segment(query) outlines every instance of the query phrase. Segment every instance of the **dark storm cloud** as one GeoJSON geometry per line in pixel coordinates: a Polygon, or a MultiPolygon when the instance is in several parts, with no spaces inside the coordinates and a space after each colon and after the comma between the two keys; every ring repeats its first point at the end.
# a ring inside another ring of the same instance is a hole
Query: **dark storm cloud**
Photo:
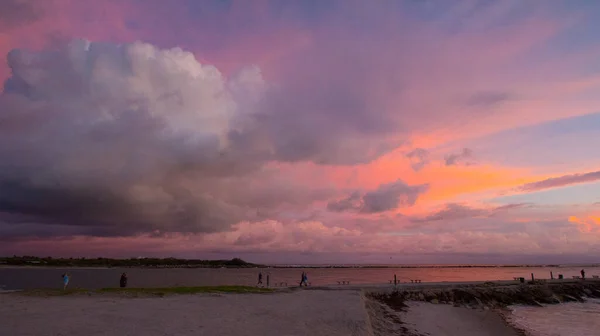
{"type": "Polygon", "coordinates": [[[209,232],[218,231],[235,221],[243,218],[238,214],[237,218],[234,209],[220,208],[218,204],[187,194],[180,189],[175,189],[168,195],[172,198],[164,203],[137,202],[128,197],[126,188],[120,188],[114,185],[103,188],[90,186],[85,189],[80,187],[37,185],[27,181],[3,181],[0,185],[0,209],[9,214],[26,216],[44,224],[88,227],[85,233],[95,235],[130,235],[142,232],[164,231],[170,223],[176,231],[191,232],[209,232]]]}
{"type": "Polygon", "coordinates": [[[428,190],[428,185],[418,185],[410,186],[400,180],[394,182],[380,185],[376,190],[363,193],[355,192],[346,198],[339,200],[329,202],[327,206],[328,210],[336,212],[355,211],[362,213],[378,213],[396,209],[402,207],[407,207],[415,204],[419,196],[428,190]]]}
{"type": "Polygon", "coordinates": [[[565,175],[559,177],[551,178],[535,182],[525,184],[517,188],[518,191],[527,192],[532,192],[549,189],[563,187],[575,184],[594,182],[600,180],[600,171],[593,172],[575,174],[565,175]]]}
{"type": "Polygon", "coordinates": [[[13,242],[28,241],[34,239],[46,239],[51,238],[54,240],[65,240],[75,236],[87,236],[104,237],[115,236],[116,231],[105,227],[80,226],[64,225],[51,225],[33,222],[9,221],[0,221],[0,242],[13,242]]]}

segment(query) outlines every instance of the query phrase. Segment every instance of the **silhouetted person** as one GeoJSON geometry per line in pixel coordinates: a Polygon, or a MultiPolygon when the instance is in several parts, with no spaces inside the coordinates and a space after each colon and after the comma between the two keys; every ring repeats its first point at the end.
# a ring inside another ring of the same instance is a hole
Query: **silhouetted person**
{"type": "Polygon", "coordinates": [[[128,278],[126,274],[127,273],[122,273],[122,274],[120,278],[120,287],[123,288],[127,287],[128,278]]]}
{"type": "Polygon", "coordinates": [[[299,286],[301,287],[304,283],[305,286],[308,286],[307,280],[307,276],[306,272],[302,272],[301,279],[299,286]]]}
{"type": "Polygon", "coordinates": [[[583,280],[584,278],[585,280],[585,271],[583,268],[580,272],[583,280]]]}
{"type": "Polygon", "coordinates": [[[262,272],[259,272],[258,277],[258,284],[256,285],[261,285],[263,284],[262,280],[263,274],[262,276],[262,272]]]}

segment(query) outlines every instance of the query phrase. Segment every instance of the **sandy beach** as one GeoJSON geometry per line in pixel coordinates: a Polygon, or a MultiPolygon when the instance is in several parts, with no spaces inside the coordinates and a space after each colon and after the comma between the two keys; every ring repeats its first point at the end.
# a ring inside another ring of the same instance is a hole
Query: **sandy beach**
{"type": "Polygon", "coordinates": [[[162,297],[131,298],[106,295],[75,295],[52,297],[34,297],[15,294],[0,294],[0,324],[3,335],[36,336],[40,335],[51,336],[67,335],[72,336],[119,336],[123,335],[166,336],[207,335],[235,336],[258,335],[265,336],[288,335],[345,336],[358,336],[371,335],[361,293],[357,291],[295,291],[284,293],[262,294],[223,294],[177,295],[162,297]]]}
{"type": "Polygon", "coordinates": [[[16,293],[0,295],[0,323],[4,334],[25,336],[52,335],[94,336],[99,335],[183,335],[208,335],[237,336],[254,335],[277,336],[281,335],[373,336],[399,335],[412,336],[515,336],[520,335],[505,324],[498,314],[492,311],[479,310],[420,302],[408,302],[408,306],[399,312],[378,301],[368,298],[360,290],[297,290],[264,294],[206,294],[132,298],[116,295],[77,295],[42,297],[38,296],[27,296],[16,293]]]}

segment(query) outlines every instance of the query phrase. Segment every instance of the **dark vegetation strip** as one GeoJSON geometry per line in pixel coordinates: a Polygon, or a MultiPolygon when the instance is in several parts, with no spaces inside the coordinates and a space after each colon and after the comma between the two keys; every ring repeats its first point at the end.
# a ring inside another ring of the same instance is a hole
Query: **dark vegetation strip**
{"type": "Polygon", "coordinates": [[[235,258],[230,260],[208,260],[190,259],[168,258],[138,258],[122,259],[100,258],[62,258],[23,256],[8,257],[0,258],[0,265],[19,266],[35,266],[58,267],[193,267],[216,268],[224,267],[231,268],[242,268],[261,267],[262,265],[247,262],[239,258],[235,258]]]}

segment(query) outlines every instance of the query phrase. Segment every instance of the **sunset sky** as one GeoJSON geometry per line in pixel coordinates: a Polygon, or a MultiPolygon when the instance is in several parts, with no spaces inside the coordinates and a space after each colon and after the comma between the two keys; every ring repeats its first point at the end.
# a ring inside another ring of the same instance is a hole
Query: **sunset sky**
{"type": "Polygon", "coordinates": [[[0,255],[106,256],[110,257],[171,256],[194,258],[238,258],[265,263],[499,263],[600,262],[600,1],[572,0],[414,0],[396,1],[328,0],[216,1],[178,0],[0,0],[0,79],[4,83],[0,99],[0,255]]]}

